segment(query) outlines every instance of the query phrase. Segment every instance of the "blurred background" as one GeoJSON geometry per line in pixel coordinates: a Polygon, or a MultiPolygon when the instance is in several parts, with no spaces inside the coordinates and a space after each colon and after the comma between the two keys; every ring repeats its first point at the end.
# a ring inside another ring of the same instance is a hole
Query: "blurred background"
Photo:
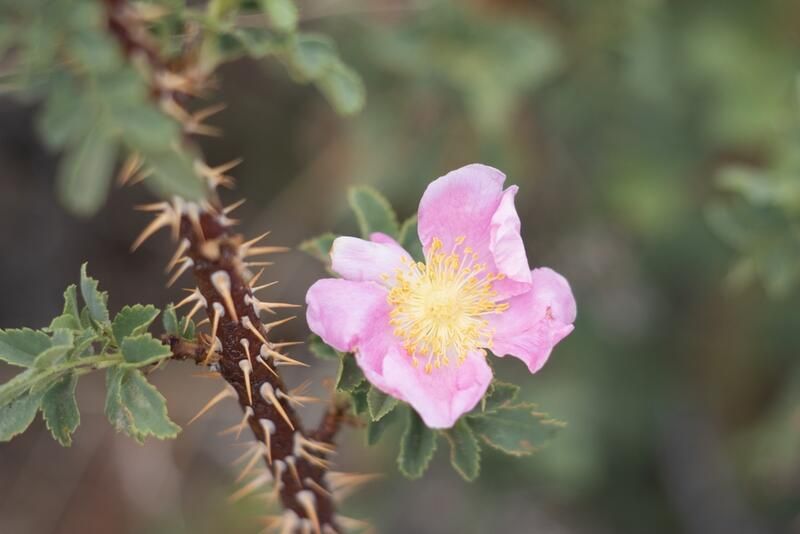
{"type": "MultiPolygon", "coordinates": [[[[368,449],[360,431],[344,431],[337,461],[341,470],[386,473],[343,505],[345,514],[366,519],[384,533],[800,533],[800,320],[796,283],[800,275],[800,110],[795,82],[800,69],[800,4],[789,0],[620,0],[612,3],[571,0],[304,0],[300,5],[303,29],[324,31],[337,41],[343,57],[364,77],[369,100],[362,114],[340,119],[314,88],[295,85],[277,63],[241,61],[221,69],[216,97],[229,107],[211,122],[225,131],[223,138],[200,140],[209,163],[218,164],[240,156],[245,162],[232,172],[239,185],[225,200],[248,199],[238,213],[246,236],[272,230],[272,244],[294,245],[321,232],[358,233],[345,198],[349,184],[372,184],[389,198],[402,218],[412,214],[428,181],[476,160],[502,169],[520,188],[517,203],[531,265],[553,267],[571,281],[580,309],[575,332],[558,346],[546,368],[532,377],[512,358],[495,365],[500,375],[524,386],[522,396],[570,425],[542,453],[517,460],[486,450],[480,480],[465,484],[448,464],[443,442],[431,469],[420,482],[403,480],[396,470],[397,435],[368,449]]],[[[229,464],[243,449],[218,432],[240,420],[239,407],[227,403],[189,427],[184,425],[223,384],[195,376],[191,364],[172,363],[152,378],[168,399],[170,415],[185,428],[177,440],[139,445],[113,431],[103,415],[103,377],[84,378],[79,389],[82,423],[69,450],[57,446],[39,420],[27,433],[0,447],[0,533],[255,533],[265,505],[256,499],[228,505],[236,471],[229,464]]],[[[88,221],[72,217],[58,204],[53,184],[58,155],[46,151],[33,127],[37,106],[4,99],[0,103],[0,327],[43,326],[60,311],[63,288],[76,280],[82,260],[110,293],[112,311],[134,301],[164,305],[181,297],[179,288],[164,290],[163,267],[173,251],[165,233],[130,255],[128,247],[147,219],[130,208],[152,198],[142,187],[113,190],[106,208],[88,221]]],[[[305,291],[325,271],[313,258],[292,251],[271,268],[276,298],[303,303],[305,291]]],[[[285,339],[306,339],[308,329],[300,319],[284,327],[285,339]]],[[[336,369],[326,362],[314,365],[318,392],[336,369]]],[[[0,381],[14,372],[3,367],[0,381]]],[[[312,360],[302,348],[293,354],[312,360]]]]}

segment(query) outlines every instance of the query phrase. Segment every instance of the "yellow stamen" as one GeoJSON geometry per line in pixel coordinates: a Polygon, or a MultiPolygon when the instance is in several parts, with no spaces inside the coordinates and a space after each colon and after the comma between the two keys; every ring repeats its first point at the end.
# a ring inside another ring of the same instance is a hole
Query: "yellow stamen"
{"type": "Polygon", "coordinates": [[[452,358],[461,364],[468,353],[484,347],[491,348],[493,332],[485,315],[503,313],[510,306],[506,303],[496,303],[497,292],[492,289],[493,282],[503,279],[504,275],[487,272],[487,265],[476,263],[478,256],[469,246],[458,252],[465,240],[463,236],[457,238],[451,251],[444,253],[442,240],[434,238],[427,252],[428,264],[404,260],[405,269],[397,269],[394,275],[395,283],[388,294],[388,301],[393,307],[390,316],[395,335],[401,338],[415,366],[423,359],[426,373],[449,363],[452,358]]]}

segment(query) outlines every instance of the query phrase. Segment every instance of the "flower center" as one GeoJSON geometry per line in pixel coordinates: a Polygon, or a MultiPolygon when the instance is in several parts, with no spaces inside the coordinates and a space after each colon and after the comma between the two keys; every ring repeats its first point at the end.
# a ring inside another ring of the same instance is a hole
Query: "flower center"
{"type": "Polygon", "coordinates": [[[501,313],[509,308],[508,303],[498,304],[494,301],[498,293],[491,288],[494,281],[503,279],[505,275],[486,272],[487,264],[476,263],[479,256],[469,247],[461,248],[465,238],[459,236],[450,252],[443,252],[441,239],[434,238],[428,251],[428,264],[404,260],[405,269],[397,269],[395,276],[395,285],[389,290],[388,301],[392,306],[390,323],[394,328],[394,334],[403,340],[404,347],[412,357],[415,366],[419,364],[418,356],[425,358],[425,372],[430,373],[433,367],[449,364],[451,357],[461,363],[470,351],[479,350],[485,354],[481,347],[491,348],[493,332],[484,316],[501,313]]]}

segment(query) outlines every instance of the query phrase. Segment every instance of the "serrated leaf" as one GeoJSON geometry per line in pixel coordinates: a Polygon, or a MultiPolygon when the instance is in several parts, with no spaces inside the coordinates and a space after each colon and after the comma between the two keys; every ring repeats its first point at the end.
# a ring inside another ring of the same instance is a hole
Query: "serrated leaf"
{"type": "Polygon", "coordinates": [[[443,434],[450,444],[450,460],[453,467],[465,480],[470,481],[475,480],[479,474],[480,468],[480,446],[473,432],[465,420],[462,418],[451,428],[444,431],[443,434]]]}
{"type": "Polygon", "coordinates": [[[305,241],[299,245],[299,249],[318,259],[328,267],[330,267],[331,260],[330,253],[333,242],[337,236],[331,233],[327,233],[305,241]]]}
{"type": "Polygon", "coordinates": [[[39,372],[34,369],[28,369],[16,375],[6,382],[0,385],[0,407],[4,406],[11,402],[28,390],[29,390],[39,372]]]}
{"type": "Polygon", "coordinates": [[[164,311],[162,318],[162,324],[164,329],[167,334],[175,336],[181,336],[181,330],[178,321],[177,315],[173,304],[170,304],[164,311]]]}
{"type": "Polygon", "coordinates": [[[105,410],[106,415],[109,421],[116,430],[123,432],[141,443],[145,436],[135,429],[132,412],[124,406],[121,396],[122,383],[130,370],[120,367],[113,367],[108,369],[106,376],[106,387],[107,391],[106,395],[105,410]]]}
{"type": "Polygon", "coordinates": [[[160,311],[151,305],[145,305],[137,304],[133,306],[125,306],[115,317],[112,324],[112,331],[117,342],[121,343],[125,338],[145,333],[160,311]]]}
{"type": "Polygon", "coordinates": [[[398,461],[399,470],[407,477],[413,479],[421,477],[428,466],[435,452],[437,444],[437,432],[427,427],[419,416],[413,409],[409,409],[406,427],[402,437],[398,461]]]}
{"type": "Polygon", "coordinates": [[[26,393],[7,405],[0,407],[0,442],[7,442],[15,436],[25,431],[33,421],[40,406],[44,392],[40,392],[35,394],[26,393]]]}
{"type": "Polygon", "coordinates": [[[163,344],[149,334],[144,334],[137,336],[131,336],[124,339],[120,346],[123,357],[126,362],[137,367],[153,363],[170,356],[171,352],[169,347],[163,344]]]}
{"type": "Polygon", "coordinates": [[[371,421],[367,423],[366,438],[367,445],[371,446],[376,444],[378,442],[389,426],[401,419],[402,410],[396,410],[393,410],[377,421],[371,421]]]}
{"type": "Polygon", "coordinates": [[[28,367],[32,365],[37,355],[44,351],[51,346],[50,338],[45,333],[27,328],[17,329],[0,330],[0,360],[4,361],[10,364],[28,367]]]}
{"type": "Polygon", "coordinates": [[[44,109],[37,117],[37,129],[40,136],[51,149],[59,149],[81,137],[87,131],[92,115],[80,88],[73,78],[64,71],[56,74],[53,78],[53,85],[49,90],[44,109]]]}
{"type": "Polygon", "coordinates": [[[97,281],[87,275],[87,265],[85,262],[81,268],[80,288],[82,296],[87,308],[89,317],[93,320],[99,323],[107,323],[109,320],[109,315],[107,307],[107,303],[108,297],[107,293],[99,290],[97,281]]]}
{"type": "Polygon", "coordinates": [[[418,231],[418,223],[417,216],[415,215],[405,220],[401,227],[398,241],[405,250],[408,251],[412,258],[418,261],[424,261],[424,255],[422,246],[419,240],[418,231]]]}
{"type": "Polygon", "coordinates": [[[325,343],[320,337],[313,333],[308,340],[307,345],[313,354],[319,358],[325,360],[338,360],[342,357],[340,353],[325,343]]]}
{"type": "Polygon", "coordinates": [[[59,169],[57,185],[61,201],[70,211],[77,215],[86,216],[93,215],[105,201],[110,185],[117,149],[117,142],[96,124],[81,141],[67,153],[59,169]]]}
{"type": "Polygon", "coordinates": [[[350,189],[348,195],[350,205],[356,216],[363,239],[368,239],[373,232],[381,232],[397,239],[399,235],[399,228],[396,216],[388,201],[379,192],[368,186],[359,186],[350,189]]]}
{"type": "Polygon", "coordinates": [[[490,389],[483,401],[482,406],[482,411],[487,412],[491,412],[510,404],[517,396],[521,388],[516,385],[495,380],[492,384],[490,389]]]}
{"type": "Polygon", "coordinates": [[[69,329],[56,329],[50,341],[52,346],[39,354],[34,361],[34,366],[41,369],[49,367],[60,358],[66,355],[73,348],[74,344],[73,330],[69,329]]]}
{"type": "Polygon", "coordinates": [[[292,0],[261,0],[262,8],[275,28],[285,32],[290,32],[296,30],[298,19],[298,12],[297,8],[292,0]]]}
{"type": "Polygon", "coordinates": [[[54,438],[63,446],[70,446],[72,441],[71,435],[80,423],[80,416],[76,400],[75,393],[78,378],[73,374],[68,374],[48,389],[43,398],[41,406],[43,417],[54,438]]]}
{"type": "Polygon", "coordinates": [[[348,116],[358,113],[364,107],[366,100],[366,91],[361,77],[351,68],[337,60],[327,69],[322,77],[317,80],[317,85],[336,111],[341,115],[348,116]]]}
{"type": "Polygon", "coordinates": [[[378,421],[385,416],[394,410],[398,403],[397,399],[382,392],[375,387],[371,386],[367,395],[367,400],[369,412],[372,421],[378,421]]]}
{"type": "Polygon", "coordinates": [[[142,435],[151,435],[159,439],[174,438],[180,432],[180,427],[171,421],[167,415],[166,402],[163,396],[146,379],[140,371],[131,369],[127,371],[121,381],[119,393],[121,402],[124,408],[130,412],[135,430],[142,435]]]}
{"type": "Polygon", "coordinates": [[[351,392],[365,380],[364,376],[356,361],[354,356],[350,354],[343,354],[341,358],[337,376],[336,389],[340,391],[351,392]]]}
{"type": "Polygon", "coordinates": [[[74,348],[69,358],[69,359],[78,358],[92,352],[90,349],[92,345],[99,337],[97,333],[91,328],[87,328],[75,336],[74,348]]]}
{"type": "Polygon", "coordinates": [[[368,409],[367,395],[370,387],[369,382],[363,381],[350,392],[350,396],[351,406],[355,414],[360,416],[367,413],[368,409]]]}
{"type": "Polygon", "coordinates": [[[495,412],[476,416],[469,416],[467,420],[473,431],[489,445],[507,454],[518,456],[532,454],[538,450],[564,425],[535,410],[535,406],[530,404],[503,407],[495,412]]]}

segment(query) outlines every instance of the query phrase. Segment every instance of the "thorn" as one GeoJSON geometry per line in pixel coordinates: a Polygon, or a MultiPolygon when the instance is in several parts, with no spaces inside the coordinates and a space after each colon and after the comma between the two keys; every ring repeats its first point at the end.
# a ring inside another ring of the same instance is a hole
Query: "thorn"
{"type": "Polygon", "coordinates": [[[252,366],[252,358],[249,349],[249,341],[250,340],[242,338],[244,339],[240,339],[240,343],[244,349],[245,351],[246,356],[248,360],[251,364],[252,366]]]}
{"type": "Polygon", "coordinates": [[[299,474],[296,467],[296,461],[294,456],[288,455],[284,459],[289,467],[291,473],[293,478],[298,485],[302,486],[302,483],[299,477],[299,474]]]}
{"type": "Polygon", "coordinates": [[[300,305],[286,303],[272,302],[262,302],[254,299],[253,305],[256,310],[261,311],[265,311],[271,314],[275,314],[275,309],[284,308],[300,308],[300,305]]]}
{"type": "Polygon", "coordinates": [[[173,208],[168,202],[163,201],[161,202],[152,203],[146,204],[142,204],[134,206],[134,210],[138,211],[149,212],[154,212],[165,211],[173,208]]]}
{"type": "Polygon", "coordinates": [[[315,491],[324,497],[331,498],[333,497],[333,494],[311,478],[307,476],[304,481],[305,485],[311,487],[311,489],[315,491]]]}
{"type": "Polygon", "coordinates": [[[140,183],[153,174],[153,170],[150,168],[146,168],[138,171],[135,175],[131,177],[128,183],[129,186],[133,186],[140,183]]]}
{"type": "Polygon", "coordinates": [[[205,241],[205,237],[200,220],[199,209],[198,205],[193,203],[188,203],[186,212],[189,219],[197,236],[199,237],[201,241],[205,241]]]}
{"type": "Polygon", "coordinates": [[[370,474],[348,473],[330,471],[327,476],[327,480],[333,492],[338,500],[343,500],[362,485],[373,481],[377,479],[382,478],[382,474],[370,474]]]}
{"type": "Polygon", "coordinates": [[[246,199],[242,199],[226,207],[224,207],[222,211],[223,215],[227,215],[245,203],[246,199]]]}
{"type": "Polygon", "coordinates": [[[170,225],[172,215],[166,211],[156,217],[139,235],[131,246],[131,252],[135,251],[139,246],[161,228],[170,225]]]}
{"type": "Polygon", "coordinates": [[[239,249],[248,249],[253,245],[265,238],[272,232],[268,231],[240,245],[239,249]]]}
{"type": "Polygon", "coordinates": [[[178,279],[182,275],[190,268],[194,265],[194,261],[190,257],[185,257],[182,261],[183,264],[178,269],[172,277],[168,280],[166,287],[171,287],[178,279]]]}
{"type": "Polygon", "coordinates": [[[234,493],[228,499],[229,502],[235,502],[249,495],[261,487],[269,483],[272,479],[272,475],[267,471],[254,479],[234,493]]]}
{"type": "Polygon", "coordinates": [[[246,428],[249,419],[254,413],[250,406],[245,406],[245,412],[241,421],[237,424],[219,433],[219,435],[226,435],[230,433],[236,432],[235,440],[238,440],[244,428],[246,428]]]}
{"type": "Polygon", "coordinates": [[[187,423],[187,426],[192,424],[193,422],[206,413],[217,404],[226,398],[235,397],[235,392],[228,386],[215,396],[187,423]]]}
{"type": "Polygon", "coordinates": [[[264,399],[272,404],[282,417],[288,426],[294,431],[294,426],[287,413],[281,404],[279,399],[278,399],[272,386],[269,382],[264,382],[260,389],[260,394],[264,399]]]}
{"type": "Polygon", "coordinates": [[[272,465],[271,439],[271,435],[277,430],[273,422],[267,419],[260,419],[259,422],[263,430],[266,450],[265,451],[265,455],[269,464],[272,465]]]}
{"type": "Polygon", "coordinates": [[[188,289],[185,291],[189,291],[192,293],[186,297],[175,306],[176,310],[195,300],[204,306],[206,305],[205,299],[198,288],[188,289]]]}
{"type": "Polygon", "coordinates": [[[225,109],[228,106],[224,103],[219,103],[207,107],[196,112],[191,115],[197,121],[201,121],[225,109]]]}
{"type": "Polygon", "coordinates": [[[134,152],[129,155],[125,161],[121,169],[117,179],[119,186],[124,186],[131,178],[141,166],[142,161],[140,155],[134,152]]]}
{"type": "Polygon", "coordinates": [[[292,346],[301,345],[305,342],[302,341],[295,341],[291,342],[285,342],[273,343],[272,346],[274,348],[280,348],[292,346]]]}
{"type": "Polygon", "coordinates": [[[264,324],[264,329],[268,332],[274,328],[281,325],[286,323],[296,318],[296,316],[291,316],[284,319],[264,324]]]}
{"type": "Polygon", "coordinates": [[[307,438],[299,434],[298,437],[302,446],[310,448],[326,454],[335,454],[336,450],[334,446],[330,444],[307,438]]]}
{"type": "Polygon", "coordinates": [[[256,465],[260,459],[263,453],[264,444],[259,442],[254,446],[254,451],[248,451],[248,455],[249,454],[253,455],[251,457],[245,465],[240,473],[235,480],[236,484],[237,483],[241,482],[252,470],[256,465]]]}
{"type": "Polygon", "coordinates": [[[303,490],[296,493],[296,500],[300,503],[309,519],[311,520],[314,531],[315,534],[321,534],[321,529],[315,506],[316,500],[313,493],[307,490],[303,490]]]}
{"type": "Polygon", "coordinates": [[[199,326],[203,326],[207,324],[210,324],[210,319],[206,318],[204,318],[204,319],[198,322],[196,326],[201,327],[199,326]]]}
{"type": "MultiPolygon", "coordinates": [[[[213,341],[216,337],[217,331],[218,329],[220,316],[224,314],[222,307],[218,302],[213,303],[214,314],[212,323],[212,327],[210,337],[213,341]]],[[[203,363],[205,365],[209,360],[214,351],[215,347],[215,343],[211,343],[203,363]]]]}
{"type": "Polygon", "coordinates": [[[274,376],[279,377],[278,373],[270,366],[267,364],[261,356],[259,356],[255,359],[260,363],[267,368],[267,370],[273,374],[274,376]]]}
{"type": "Polygon", "coordinates": [[[212,284],[217,292],[220,294],[233,321],[238,322],[238,317],[231,293],[231,282],[230,275],[224,270],[220,270],[213,273],[210,277],[212,284]]]}
{"type": "Polygon", "coordinates": [[[257,274],[252,277],[248,283],[249,287],[252,289],[255,284],[263,273],[265,269],[262,268],[257,274]]]}
{"type": "Polygon", "coordinates": [[[259,262],[245,262],[244,261],[243,266],[247,268],[256,267],[265,267],[274,265],[274,262],[271,262],[261,261],[259,262]]]}
{"type": "Polygon", "coordinates": [[[275,285],[279,282],[278,281],[274,281],[269,283],[261,285],[257,287],[251,287],[252,292],[254,293],[258,291],[262,290],[275,285]]]}
{"type": "Polygon", "coordinates": [[[179,244],[174,254],[167,265],[164,271],[165,273],[169,273],[178,263],[179,261],[183,261],[183,255],[188,249],[190,245],[189,240],[183,239],[179,244]]]}
{"type": "MultiPolygon", "coordinates": [[[[200,309],[206,305],[205,303],[205,299],[201,300],[198,300],[194,307],[190,311],[185,317],[186,324],[189,324],[188,323],[196,313],[200,309]]],[[[196,326],[200,326],[199,324],[196,326]]]]}
{"type": "Polygon", "coordinates": [[[239,360],[239,366],[242,371],[244,376],[249,405],[253,404],[252,400],[252,396],[251,383],[250,376],[252,372],[252,365],[249,360],[245,359],[239,360]]]}
{"type": "Polygon", "coordinates": [[[289,247],[275,246],[265,246],[263,247],[254,247],[246,250],[242,256],[243,257],[250,257],[267,254],[287,252],[291,250],[289,247]]]}
{"type": "Polygon", "coordinates": [[[265,337],[258,330],[252,323],[249,318],[250,317],[244,316],[246,317],[242,317],[241,322],[242,325],[249,330],[264,344],[268,343],[265,337]]]}
{"type": "MultiPolygon", "coordinates": [[[[198,173],[207,179],[209,184],[212,189],[221,186],[231,189],[235,186],[235,182],[233,178],[224,173],[232,169],[241,163],[243,159],[239,158],[216,167],[211,167],[201,161],[195,161],[195,167],[198,173]]],[[[220,130],[214,129],[217,133],[220,130]]]]}
{"type": "Polygon", "coordinates": [[[290,365],[306,367],[310,367],[310,365],[295,359],[289,357],[281,353],[271,349],[265,345],[262,345],[261,350],[261,355],[266,358],[265,352],[277,360],[281,363],[286,365],[290,365]]]}

